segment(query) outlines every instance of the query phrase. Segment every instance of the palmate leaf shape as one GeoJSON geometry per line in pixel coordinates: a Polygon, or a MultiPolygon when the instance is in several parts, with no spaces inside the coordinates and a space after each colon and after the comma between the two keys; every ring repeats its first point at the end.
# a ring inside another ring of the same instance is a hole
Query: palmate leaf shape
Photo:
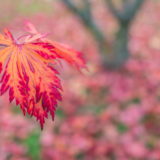
{"type": "Polygon", "coordinates": [[[54,120],[54,112],[57,106],[57,102],[62,100],[61,95],[61,91],[62,89],[60,80],[57,75],[60,73],[53,68],[56,63],[57,59],[64,59],[69,63],[73,65],[79,70],[86,67],[84,60],[81,56],[81,53],[77,52],[74,50],[56,42],[49,40],[45,38],[47,34],[38,33],[34,26],[28,21],[26,21],[27,31],[28,31],[27,35],[23,35],[16,39],[12,36],[11,32],[7,29],[4,30],[4,35],[0,34],[0,46],[3,46],[0,51],[0,64],[1,82],[0,94],[3,95],[9,89],[9,99],[11,103],[14,98],[17,105],[19,104],[24,114],[24,116],[27,111],[31,116],[35,116],[40,123],[42,129],[46,118],[48,117],[49,112],[54,120]]]}

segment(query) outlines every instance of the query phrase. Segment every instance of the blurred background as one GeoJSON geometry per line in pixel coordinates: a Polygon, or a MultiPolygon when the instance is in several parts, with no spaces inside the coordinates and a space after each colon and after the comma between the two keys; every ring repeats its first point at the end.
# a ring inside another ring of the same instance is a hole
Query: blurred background
{"type": "Polygon", "coordinates": [[[41,130],[39,124],[35,119],[28,116],[24,117],[20,108],[13,103],[9,104],[7,94],[0,98],[0,160],[160,160],[160,0],[13,0],[0,0],[0,30],[7,26],[11,30],[14,35],[20,34],[20,30],[24,27],[24,21],[27,17],[42,33],[50,32],[49,38],[70,45],[74,48],[82,52],[86,60],[89,71],[81,75],[64,63],[62,68],[59,68],[64,89],[63,94],[63,102],[59,103],[56,113],[55,121],[53,123],[50,117],[46,121],[43,132],[41,130]]]}

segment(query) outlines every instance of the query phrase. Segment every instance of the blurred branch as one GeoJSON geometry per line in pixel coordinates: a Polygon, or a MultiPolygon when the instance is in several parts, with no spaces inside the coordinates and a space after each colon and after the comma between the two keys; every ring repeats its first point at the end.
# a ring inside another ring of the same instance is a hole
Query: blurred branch
{"type": "Polygon", "coordinates": [[[114,5],[112,0],[105,0],[107,5],[109,8],[109,9],[112,13],[117,19],[121,19],[121,12],[116,9],[115,5],[114,5]]]}
{"type": "Polygon", "coordinates": [[[115,38],[113,52],[115,61],[110,65],[113,65],[112,69],[114,66],[118,67],[124,64],[127,60],[129,56],[128,46],[129,32],[130,25],[133,20],[135,15],[144,1],[145,0],[134,0],[131,4],[131,0],[129,3],[129,0],[123,0],[123,5],[122,10],[118,10],[115,6],[113,2],[113,0],[105,0],[107,5],[109,8],[111,12],[115,17],[118,20],[119,24],[119,28],[118,30],[115,38]]]}
{"type": "Polygon", "coordinates": [[[123,17],[122,15],[124,21],[125,20],[129,20],[133,19],[135,15],[145,0],[134,0],[133,4],[131,3],[129,4],[128,2],[125,6],[124,4],[124,8],[123,17]]]}
{"type": "Polygon", "coordinates": [[[83,9],[79,9],[72,1],[73,0],[62,0],[70,10],[74,13],[80,18],[83,23],[89,30],[93,35],[97,41],[100,47],[105,44],[106,47],[110,47],[111,46],[107,43],[106,38],[101,30],[94,21],[93,17],[92,19],[91,10],[91,6],[88,0],[83,0],[84,4],[84,8],[83,9]]]}
{"type": "Polygon", "coordinates": [[[89,1],[90,0],[84,0],[84,9],[87,14],[91,17],[91,5],[89,1]]]}
{"type": "Polygon", "coordinates": [[[105,0],[107,5],[114,16],[115,16],[119,23],[119,29],[117,32],[114,43],[112,45],[108,43],[107,39],[104,35],[104,34],[99,27],[95,22],[94,18],[92,17],[91,10],[91,5],[89,1],[90,0],[83,0],[83,8],[80,8],[76,6],[73,2],[73,0],[62,0],[70,10],[78,16],[86,27],[87,27],[92,34],[96,40],[99,46],[100,52],[102,53],[101,56],[102,64],[104,68],[114,68],[121,67],[127,60],[129,56],[128,47],[128,39],[129,35],[128,33],[130,24],[132,21],[136,13],[144,1],[145,0],[134,0],[133,3],[129,3],[129,0],[123,0],[123,5],[122,10],[118,10],[115,6],[113,2],[113,0],[105,0]]]}
{"type": "Polygon", "coordinates": [[[67,6],[67,7],[77,14],[78,15],[83,17],[82,12],[73,4],[71,0],[62,0],[67,6]]]}
{"type": "Polygon", "coordinates": [[[134,17],[136,13],[139,9],[143,3],[145,1],[143,0],[134,0],[133,3],[129,2],[123,1],[123,6],[122,10],[117,10],[114,4],[113,5],[113,0],[105,0],[107,5],[112,13],[118,20],[122,22],[123,21],[124,23],[124,21],[129,23],[134,17]]]}

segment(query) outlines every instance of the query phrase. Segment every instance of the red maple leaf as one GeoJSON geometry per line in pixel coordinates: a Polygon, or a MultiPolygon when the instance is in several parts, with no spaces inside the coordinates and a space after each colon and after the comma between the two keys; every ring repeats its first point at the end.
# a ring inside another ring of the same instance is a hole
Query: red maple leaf
{"type": "Polygon", "coordinates": [[[54,120],[54,112],[57,106],[57,102],[62,100],[61,96],[61,92],[62,88],[61,86],[60,79],[57,77],[58,73],[50,64],[55,65],[57,59],[64,59],[69,63],[73,65],[79,70],[86,67],[84,60],[81,56],[81,53],[77,52],[70,48],[56,42],[49,40],[45,38],[47,34],[38,33],[34,26],[27,20],[26,23],[28,34],[20,37],[16,39],[12,36],[11,32],[7,29],[3,30],[5,35],[0,34],[0,45],[4,47],[0,51],[0,72],[2,76],[0,83],[1,83],[0,94],[4,94],[9,89],[9,98],[10,102],[15,98],[17,106],[19,104],[25,116],[25,112],[36,117],[39,122],[40,120],[41,128],[42,128],[46,118],[48,117],[48,111],[54,120]]]}

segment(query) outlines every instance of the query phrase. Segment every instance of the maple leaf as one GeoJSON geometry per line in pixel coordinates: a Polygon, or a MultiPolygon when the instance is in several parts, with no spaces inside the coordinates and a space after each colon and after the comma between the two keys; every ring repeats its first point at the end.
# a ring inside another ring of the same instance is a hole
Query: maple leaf
{"type": "Polygon", "coordinates": [[[64,59],[69,63],[73,65],[79,70],[86,67],[84,60],[81,56],[81,53],[77,52],[74,50],[59,43],[50,40],[46,38],[47,34],[38,33],[33,24],[26,20],[26,24],[28,33],[27,35],[23,35],[16,39],[12,36],[11,32],[7,29],[4,30],[4,35],[0,34],[0,46],[4,46],[0,51],[0,72],[2,76],[1,81],[0,95],[3,95],[9,89],[9,99],[11,103],[15,98],[17,106],[19,104],[24,114],[24,116],[27,111],[31,116],[35,116],[40,123],[42,130],[46,118],[48,117],[49,112],[54,120],[54,114],[57,104],[57,102],[62,100],[61,93],[62,88],[60,80],[57,75],[59,74],[57,70],[52,67],[48,64],[56,65],[56,59],[64,59]]]}

